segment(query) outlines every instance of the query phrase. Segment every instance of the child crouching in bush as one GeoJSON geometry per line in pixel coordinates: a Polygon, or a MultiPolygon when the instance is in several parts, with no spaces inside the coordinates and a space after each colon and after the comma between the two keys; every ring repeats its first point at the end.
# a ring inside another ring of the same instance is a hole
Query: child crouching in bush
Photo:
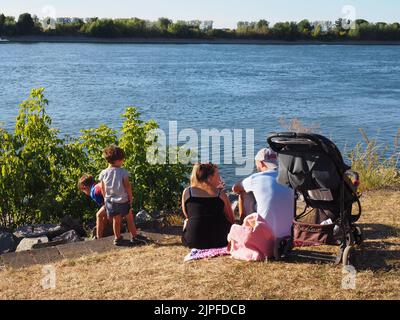
{"type": "Polygon", "coordinates": [[[129,175],[128,171],[122,168],[125,157],[124,150],[114,145],[112,145],[104,149],[104,157],[109,164],[108,168],[102,171],[99,178],[102,186],[102,190],[105,201],[105,206],[108,218],[112,218],[114,235],[114,244],[118,246],[122,244],[123,238],[121,235],[121,221],[125,216],[127,223],[128,229],[131,234],[131,244],[137,244],[138,240],[136,240],[137,231],[134,222],[132,203],[132,188],[129,179],[129,175]]]}
{"type": "Polygon", "coordinates": [[[107,218],[106,211],[104,205],[104,199],[101,188],[101,183],[96,184],[93,176],[85,174],[79,179],[78,183],[78,187],[84,194],[92,199],[100,208],[96,214],[96,239],[103,237],[103,232],[105,227],[107,223],[107,218]]]}

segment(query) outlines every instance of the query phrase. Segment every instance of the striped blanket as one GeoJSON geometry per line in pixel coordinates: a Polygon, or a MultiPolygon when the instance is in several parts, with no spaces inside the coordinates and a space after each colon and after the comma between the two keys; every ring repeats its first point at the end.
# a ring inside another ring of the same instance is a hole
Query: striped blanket
{"type": "Polygon", "coordinates": [[[192,249],[189,254],[188,253],[184,259],[184,262],[192,261],[194,260],[207,259],[220,256],[225,256],[230,254],[227,247],[222,247],[224,248],[201,249],[192,249]]]}

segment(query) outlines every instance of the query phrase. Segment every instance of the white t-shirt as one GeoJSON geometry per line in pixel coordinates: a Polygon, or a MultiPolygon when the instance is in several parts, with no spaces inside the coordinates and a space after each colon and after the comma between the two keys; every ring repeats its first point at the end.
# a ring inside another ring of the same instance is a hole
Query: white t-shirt
{"type": "Polygon", "coordinates": [[[291,229],[294,218],[294,191],[286,186],[281,185],[277,182],[278,172],[279,171],[273,170],[254,174],[243,180],[242,184],[246,192],[253,192],[255,198],[257,203],[257,213],[265,219],[274,232],[276,238],[282,238],[291,235],[291,229]]]}
{"type": "Polygon", "coordinates": [[[104,183],[105,189],[105,200],[114,203],[126,203],[129,201],[127,192],[125,189],[123,182],[124,178],[130,177],[128,171],[122,168],[111,167],[104,170],[100,173],[99,180],[104,183]]]}

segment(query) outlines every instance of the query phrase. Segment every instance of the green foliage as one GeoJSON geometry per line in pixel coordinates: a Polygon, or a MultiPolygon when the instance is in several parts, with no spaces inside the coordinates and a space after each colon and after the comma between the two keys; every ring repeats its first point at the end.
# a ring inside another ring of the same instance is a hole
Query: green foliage
{"type": "Polygon", "coordinates": [[[74,208],[65,200],[73,198],[66,192],[76,189],[70,187],[70,183],[77,178],[76,173],[80,154],[73,147],[66,147],[64,140],[58,138],[58,131],[51,127],[51,119],[46,112],[46,107],[48,103],[43,94],[44,89],[35,89],[31,91],[30,98],[20,105],[14,133],[12,134],[1,128],[0,135],[1,150],[0,157],[1,174],[0,185],[0,215],[2,219],[1,224],[7,226],[12,226],[43,221],[50,222],[66,213],[71,214],[74,208]]]}
{"type": "Polygon", "coordinates": [[[175,210],[179,205],[180,194],[187,179],[190,167],[181,164],[161,165],[151,165],[147,163],[146,154],[149,147],[155,148],[157,140],[148,140],[148,132],[158,127],[155,121],[143,122],[138,111],[132,107],[127,108],[121,133],[102,125],[95,129],[82,130],[79,138],[59,137],[59,131],[51,127],[52,120],[46,112],[48,102],[44,95],[44,88],[32,90],[29,98],[20,105],[14,132],[12,133],[0,127],[0,226],[13,227],[28,223],[55,222],[65,215],[71,215],[86,220],[93,220],[96,206],[75,187],[78,180],[85,172],[97,177],[102,169],[108,166],[102,157],[103,149],[110,144],[118,144],[126,150],[126,168],[130,173],[133,187],[135,209],[144,208],[148,210],[175,210]]]}
{"type": "MultiPolygon", "coordinates": [[[[140,113],[133,107],[128,107],[125,113],[122,115],[124,119],[122,130],[122,134],[119,141],[119,145],[125,150],[126,154],[125,166],[130,173],[131,180],[134,187],[135,209],[146,208],[150,210],[172,210],[177,207],[182,190],[184,185],[187,181],[187,177],[190,170],[190,166],[183,164],[149,164],[146,159],[149,148],[157,145],[157,139],[149,139],[149,133],[153,130],[158,129],[158,124],[154,121],[143,122],[140,118],[140,113]]],[[[155,150],[157,153],[157,146],[155,150]]]]}
{"type": "Polygon", "coordinates": [[[245,37],[264,38],[268,35],[270,31],[269,26],[269,22],[265,20],[260,20],[257,22],[238,22],[236,32],[237,35],[241,37],[245,37]]]}
{"type": "Polygon", "coordinates": [[[0,14],[0,34],[2,34],[2,33],[6,19],[5,15],[4,14],[0,14]]]}
{"type": "Polygon", "coordinates": [[[361,190],[369,190],[387,187],[400,187],[400,177],[399,160],[398,143],[400,136],[400,129],[399,129],[392,149],[387,146],[378,145],[375,139],[370,140],[362,129],[360,129],[365,142],[357,144],[355,148],[349,152],[349,158],[351,162],[352,169],[356,171],[360,174],[361,190]]]}
{"type": "Polygon", "coordinates": [[[306,19],[301,21],[297,24],[297,27],[298,31],[303,38],[307,39],[310,37],[312,30],[313,32],[314,26],[306,19]]]}
{"type": "Polygon", "coordinates": [[[173,21],[167,18],[163,18],[163,16],[161,19],[160,17],[156,23],[156,27],[161,33],[162,34],[167,34],[169,25],[170,25],[174,22],[173,21]]]}
{"type": "Polygon", "coordinates": [[[4,22],[2,24],[0,21],[0,36],[12,36],[16,34],[17,32],[16,22],[14,17],[10,16],[4,16],[3,14],[0,16],[0,20],[4,22]]]}
{"type": "Polygon", "coordinates": [[[14,17],[6,17],[0,14],[0,35],[10,36],[41,33],[45,35],[102,37],[103,38],[126,37],[164,37],[187,38],[233,38],[275,40],[293,41],[304,40],[339,41],[345,40],[366,41],[400,41],[400,24],[396,22],[391,24],[383,22],[373,23],[363,19],[356,19],[353,24],[349,20],[337,19],[334,23],[330,21],[322,21],[314,22],[304,19],[299,22],[279,22],[272,26],[265,18],[258,21],[241,21],[237,23],[236,29],[213,29],[213,21],[185,21],[179,20],[175,22],[165,17],[160,18],[156,21],[150,21],[137,18],[119,19],[101,19],[97,18],[77,19],[67,19],[57,24],[55,29],[42,30],[39,22],[26,13],[20,16],[17,24],[14,17]],[[349,26],[355,26],[351,28],[344,27],[344,22],[349,26]]]}
{"type": "Polygon", "coordinates": [[[118,36],[117,30],[112,19],[100,19],[102,20],[98,20],[94,21],[87,27],[86,32],[88,35],[96,37],[109,37],[118,36]]]}
{"type": "Polygon", "coordinates": [[[17,24],[17,30],[18,34],[23,35],[29,35],[34,33],[35,29],[35,24],[33,20],[31,15],[28,13],[24,13],[19,16],[17,24]]]}
{"type": "Polygon", "coordinates": [[[286,40],[291,41],[299,39],[299,33],[297,25],[295,22],[279,22],[274,25],[273,30],[272,28],[273,37],[278,40],[286,40]]]}
{"type": "Polygon", "coordinates": [[[167,32],[172,36],[180,38],[195,38],[199,37],[201,32],[198,24],[192,24],[192,25],[184,21],[178,21],[175,23],[173,23],[168,26],[167,32]]]}

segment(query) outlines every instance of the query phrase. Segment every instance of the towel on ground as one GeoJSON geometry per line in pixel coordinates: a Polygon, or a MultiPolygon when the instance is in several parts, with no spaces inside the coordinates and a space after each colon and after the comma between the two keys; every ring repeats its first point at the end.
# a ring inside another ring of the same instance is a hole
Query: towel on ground
{"type": "Polygon", "coordinates": [[[192,249],[189,254],[188,253],[184,259],[184,262],[192,261],[194,260],[207,259],[220,256],[224,256],[229,255],[229,252],[227,247],[223,247],[223,248],[200,249],[192,249]]]}

